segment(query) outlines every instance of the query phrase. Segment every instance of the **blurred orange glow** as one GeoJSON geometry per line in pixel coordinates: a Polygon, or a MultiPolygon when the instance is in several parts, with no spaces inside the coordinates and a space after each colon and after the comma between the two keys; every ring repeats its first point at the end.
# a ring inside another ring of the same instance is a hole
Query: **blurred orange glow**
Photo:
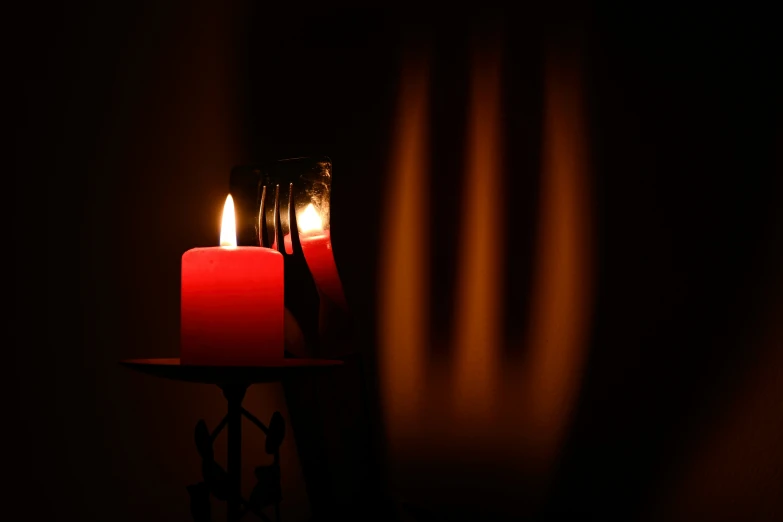
{"type": "MultiPolygon", "coordinates": [[[[430,360],[429,291],[429,250],[428,195],[429,72],[426,61],[409,60],[403,70],[388,187],[386,192],[379,273],[378,337],[381,390],[391,462],[397,467],[413,466],[406,476],[422,481],[445,480],[491,488],[490,483],[509,486],[508,471],[519,477],[535,475],[542,480],[550,475],[578,393],[588,341],[592,291],[592,226],[581,92],[582,86],[578,62],[551,54],[545,73],[542,164],[532,294],[513,297],[531,302],[529,316],[509,319],[529,323],[526,339],[503,339],[503,312],[507,273],[505,245],[514,241],[520,223],[504,223],[504,179],[516,173],[505,172],[501,45],[491,45],[475,55],[471,70],[470,100],[467,115],[464,181],[460,207],[447,209],[459,225],[460,237],[456,260],[454,302],[438,304],[453,307],[452,345],[441,351],[445,357],[430,360]],[[458,477],[461,464],[480,462],[488,475],[458,477]],[[506,356],[505,347],[521,345],[521,358],[506,356]]],[[[514,497],[518,511],[522,499],[514,497]]]]}
{"type": "Polygon", "coordinates": [[[382,230],[385,241],[381,246],[381,256],[379,294],[379,330],[380,372],[385,412],[392,445],[410,429],[415,429],[414,417],[419,413],[424,393],[425,365],[427,353],[429,297],[428,292],[428,271],[429,243],[428,230],[423,215],[427,202],[428,139],[429,73],[427,60],[407,64],[402,73],[402,84],[395,140],[393,146],[393,162],[386,196],[385,219],[382,230]]]}
{"type": "Polygon", "coordinates": [[[502,289],[504,246],[502,227],[503,201],[501,146],[502,141],[501,116],[501,72],[499,52],[476,53],[473,61],[466,158],[467,169],[462,201],[470,203],[469,211],[460,212],[463,239],[460,243],[454,329],[455,354],[454,367],[454,394],[451,405],[456,415],[467,423],[460,423],[461,431],[477,425],[474,421],[491,416],[494,409],[499,378],[502,289]]]}
{"type": "Polygon", "coordinates": [[[522,398],[528,406],[524,415],[534,455],[546,461],[553,457],[564,431],[578,390],[587,342],[591,305],[592,256],[591,237],[592,224],[586,167],[587,163],[584,130],[581,75],[577,63],[565,57],[550,57],[546,72],[543,141],[543,167],[540,200],[539,227],[529,333],[526,343],[527,355],[522,370],[522,398]]]}

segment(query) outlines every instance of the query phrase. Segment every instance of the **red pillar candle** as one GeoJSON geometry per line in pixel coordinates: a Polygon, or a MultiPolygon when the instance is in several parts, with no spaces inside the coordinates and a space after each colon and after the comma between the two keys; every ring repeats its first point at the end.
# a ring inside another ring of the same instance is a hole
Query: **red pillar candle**
{"type": "Polygon", "coordinates": [[[224,208],[220,247],[193,248],[182,255],[181,296],[181,364],[250,366],[263,364],[284,358],[284,326],[283,256],[279,252],[263,247],[237,247],[233,201],[229,194],[224,208]]]}
{"type": "Polygon", "coordinates": [[[297,218],[297,224],[302,251],[308,266],[321,293],[336,304],[346,308],[346,304],[341,284],[334,260],[329,230],[323,230],[322,220],[318,212],[311,202],[297,218]]]}

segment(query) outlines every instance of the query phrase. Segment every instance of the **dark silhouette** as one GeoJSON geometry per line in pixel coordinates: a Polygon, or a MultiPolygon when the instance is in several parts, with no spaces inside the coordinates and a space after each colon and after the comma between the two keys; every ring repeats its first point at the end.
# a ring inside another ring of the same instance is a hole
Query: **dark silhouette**
{"type": "Polygon", "coordinates": [[[274,459],[272,465],[258,466],[255,470],[255,475],[258,481],[251,494],[249,502],[249,509],[256,513],[269,506],[274,505],[275,509],[275,518],[279,521],[279,504],[282,498],[279,457],[279,449],[285,434],[285,422],[280,412],[275,412],[270,421],[265,446],[266,453],[273,455],[274,459]]]}
{"type": "MultiPolygon", "coordinates": [[[[273,413],[268,427],[249,412],[240,406],[237,412],[252,422],[266,435],[265,450],[267,454],[273,455],[273,464],[256,467],[255,474],[258,481],[254,487],[248,500],[243,499],[238,482],[234,483],[231,476],[214,459],[214,441],[229,421],[229,414],[223,419],[211,434],[204,420],[199,420],[193,432],[197,450],[202,459],[202,473],[204,481],[186,487],[191,496],[191,513],[195,522],[206,522],[211,520],[210,494],[222,501],[231,501],[230,504],[244,506],[245,512],[229,508],[229,520],[236,520],[249,512],[266,521],[270,520],[263,510],[274,505],[275,520],[280,521],[279,505],[282,499],[279,450],[285,435],[285,421],[279,412],[273,413]]],[[[229,453],[236,449],[229,447],[229,453]]]]}
{"type": "Polygon", "coordinates": [[[285,434],[285,422],[282,416],[279,412],[275,412],[270,420],[265,447],[266,453],[277,456],[285,434]]]}
{"type": "Polygon", "coordinates": [[[221,388],[228,405],[228,412],[214,430],[210,433],[204,420],[199,420],[194,431],[194,439],[197,450],[202,459],[203,486],[195,485],[187,487],[192,496],[192,508],[194,519],[207,520],[204,495],[201,489],[205,489],[217,498],[227,503],[227,521],[235,522],[251,511],[263,520],[269,520],[261,508],[274,504],[276,517],[279,521],[279,502],[282,497],[279,479],[279,449],[286,431],[284,419],[279,412],[273,413],[269,427],[241,406],[247,390],[252,384],[297,380],[305,382],[311,376],[324,370],[337,368],[343,365],[342,361],[325,359],[284,358],[263,366],[244,366],[240,367],[222,366],[183,365],[179,359],[137,359],[121,361],[121,365],[140,372],[173,380],[217,385],[221,388]],[[274,455],[273,470],[256,472],[263,485],[257,487],[256,502],[252,507],[241,495],[242,439],[242,416],[257,426],[267,437],[265,448],[267,453],[274,455]],[[213,444],[224,428],[227,433],[227,460],[225,469],[214,460],[213,444]]]}
{"type": "Polygon", "coordinates": [[[210,493],[209,488],[205,482],[199,482],[199,483],[187,486],[187,490],[190,495],[190,509],[194,522],[211,522],[211,510],[210,493]]]}
{"type": "Polygon", "coordinates": [[[199,420],[195,429],[195,439],[197,448],[199,453],[202,458],[202,473],[204,481],[210,493],[220,500],[227,500],[229,487],[228,482],[228,476],[225,470],[218,464],[214,461],[213,440],[208,431],[204,420],[199,420]]]}

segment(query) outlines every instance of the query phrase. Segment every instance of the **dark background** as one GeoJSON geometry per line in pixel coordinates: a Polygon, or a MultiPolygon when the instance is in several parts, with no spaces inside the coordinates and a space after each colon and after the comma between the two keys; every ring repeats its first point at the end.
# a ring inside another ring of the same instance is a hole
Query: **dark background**
{"type": "MultiPolygon", "coordinates": [[[[87,520],[188,520],[185,485],[198,479],[198,464],[189,436],[200,416],[217,423],[223,406],[218,390],[158,381],[119,369],[120,358],[177,356],[180,254],[189,248],[215,244],[217,220],[233,165],[294,156],[328,154],[335,164],[333,225],[336,256],[363,341],[372,361],[380,222],[400,73],[405,57],[433,49],[431,122],[432,190],[435,208],[461,207],[459,187],[471,45],[500,36],[504,52],[505,133],[507,165],[529,173],[516,179],[527,230],[534,230],[545,55],[549,46],[578,49],[582,66],[595,226],[595,282],[589,350],[571,426],[547,487],[535,503],[515,503],[514,491],[487,506],[463,493],[433,508],[445,514],[503,516],[548,519],[564,514],[599,519],[780,520],[783,476],[783,290],[781,278],[783,230],[778,39],[766,13],[671,12],[661,7],[623,12],[598,6],[577,11],[568,5],[512,12],[326,9],[283,10],[242,3],[139,2],[127,4],[62,4],[14,14],[7,82],[20,91],[10,100],[16,139],[13,229],[15,299],[6,431],[18,437],[9,445],[11,489],[3,509],[36,521],[71,515],[87,520]]],[[[433,242],[435,321],[444,321],[454,269],[448,261],[460,230],[445,229],[433,242]]],[[[284,449],[287,520],[302,519],[308,511],[292,442],[284,449]]],[[[280,389],[270,386],[248,398],[248,408],[265,412],[284,407],[280,389]]],[[[523,241],[507,254],[525,274],[532,241],[523,241]]],[[[410,501],[425,504],[430,492],[421,487],[410,501]]],[[[525,298],[507,302],[509,309],[525,311],[525,298]]],[[[530,284],[523,277],[514,288],[522,296],[530,284]]],[[[426,487],[447,491],[446,477],[426,487]]],[[[264,458],[254,445],[245,459],[264,458]]]]}

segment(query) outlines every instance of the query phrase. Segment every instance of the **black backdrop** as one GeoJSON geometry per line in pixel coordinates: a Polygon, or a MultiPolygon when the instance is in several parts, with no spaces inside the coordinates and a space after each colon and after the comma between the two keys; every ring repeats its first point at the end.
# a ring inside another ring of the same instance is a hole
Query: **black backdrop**
{"type": "MultiPolygon", "coordinates": [[[[433,45],[432,175],[438,184],[459,170],[469,48],[473,37],[504,28],[508,84],[520,87],[508,96],[507,134],[521,143],[516,164],[536,170],[539,126],[514,116],[540,107],[544,43],[581,37],[597,237],[597,287],[589,356],[573,422],[553,482],[536,516],[545,519],[566,513],[613,519],[776,520],[783,516],[779,490],[783,464],[781,245],[783,237],[777,39],[765,13],[675,13],[661,7],[623,12],[601,7],[577,11],[566,5],[547,11],[502,12],[332,9],[280,10],[245,4],[217,6],[173,2],[165,4],[61,5],[15,15],[8,82],[22,91],[9,101],[23,118],[13,123],[16,139],[14,218],[14,278],[13,359],[4,430],[19,436],[10,446],[12,491],[3,508],[37,521],[67,515],[87,520],[187,520],[185,482],[198,474],[194,454],[185,444],[195,417],[220,414],[218,392],[160,384],[121,372],[114,363],[123,357],[176,355],[179,255],[187,248],[213,243],[214,219],[234,164],[308,154],[327,154],[335,161],[335,208],[353,207],[362,219],[334,212],[340,266],[365,339],[373,339],[380,196],[383,191],[401,56],[433,45]]],[[[495,515],[528,516],[509,504],[495,507],[495,515]]],[[[282,400],[272,392],[250,405],[266,408],[282,400]]],[[[439,235],[443,257],[459,231],[439,235]]],[[[449,268],[434,284],[448,297],[449,268]]],[[[535,195],[536,179],[520,179],[518,187],[535,195]]],[[[446,204],[459,204],[457,189],[440,194],[446,204]]],[[[508,254],[524,265],[525,249],[508,254]]]]}

